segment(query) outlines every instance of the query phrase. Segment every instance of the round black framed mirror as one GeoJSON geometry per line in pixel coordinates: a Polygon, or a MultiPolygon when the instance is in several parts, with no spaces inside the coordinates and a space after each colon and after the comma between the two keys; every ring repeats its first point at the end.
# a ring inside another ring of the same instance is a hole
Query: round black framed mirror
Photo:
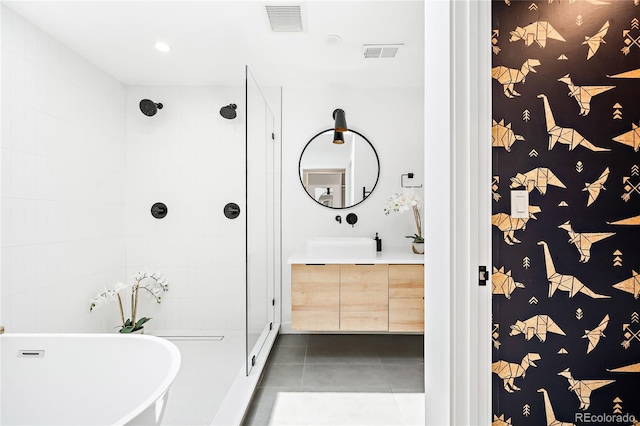
{"type": "Polygon", "coordinates": [[[336,209],[344,209],[356,206],[366,199],[374,190],[378,182],[380,170],[380,164],[378,154],[369,140],[362,134],[352,129],[342,133],[344,143],[334,143],[334,129],[328,129],[320,132],[309,140],[302,151],[299,162],[299,175],[302,186],[310,197],[319,204],[326,207],[336,209]]]}

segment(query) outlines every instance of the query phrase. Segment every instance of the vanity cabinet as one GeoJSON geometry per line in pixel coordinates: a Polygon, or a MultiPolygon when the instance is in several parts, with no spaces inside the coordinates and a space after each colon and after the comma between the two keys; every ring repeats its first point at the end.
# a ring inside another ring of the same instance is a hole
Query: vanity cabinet
{"type": "Polygon", "coordinates": [[[424,265],[389,265],[389,331],[399,332],[420,331],[424,330],[424,265]]]}
{"type": "Polygon", "coordinates": [[[369,265],[340,265],[340,331],[387,331],[389,314],[388,282],[388,265],[373,264],[369,265]]]}
{"type": "Polygon", "coordinates": [[[424,330],[424,266],[420,264],[379,264],[292,264],[291,269],[292,295],[292,329],[304,331],[378,331],[401,332],[420,332],[424,330]]]}
{"type": "Polygon", "coordinates": [[[291,297],[292,301],[292,328],[299,330],[307,330],[322,331],[339,330],[340,324],[340,265],[333,264],[325,265],[314,265],[294,264],[291,269],[292,291],[291,297]]]}

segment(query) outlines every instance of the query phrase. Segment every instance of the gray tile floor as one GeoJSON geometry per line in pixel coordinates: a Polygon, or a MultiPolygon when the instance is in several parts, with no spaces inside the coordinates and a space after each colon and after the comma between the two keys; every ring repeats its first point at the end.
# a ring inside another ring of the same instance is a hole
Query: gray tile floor
{"type": "Polygon", "coordinates": [[[424,392],[424,374],[423,335],[348,335],[284,334],[278,336],[270,355],[264,372],[244,421],[242,425],[267,425],[277,393],[285,391],[340,392],[424,392]]]}

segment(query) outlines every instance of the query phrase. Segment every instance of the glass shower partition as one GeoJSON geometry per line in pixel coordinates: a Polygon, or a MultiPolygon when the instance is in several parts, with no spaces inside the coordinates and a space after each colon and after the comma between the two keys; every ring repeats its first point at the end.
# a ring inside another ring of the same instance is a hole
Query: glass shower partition
{"type": "Polygon", "coordinates": [[[245,67],[246,121],[246,263],[246,368],[247,376],[252,368],[275,321],[275,282],[279,279],[280,245],[279,213],[280,157],[275,138],[275,120],[273,111],[251,72],[249,66],[245,67]]]}

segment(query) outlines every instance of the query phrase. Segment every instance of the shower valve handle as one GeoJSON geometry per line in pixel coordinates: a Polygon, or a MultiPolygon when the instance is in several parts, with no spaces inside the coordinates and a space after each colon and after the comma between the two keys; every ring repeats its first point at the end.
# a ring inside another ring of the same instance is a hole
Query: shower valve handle
{"type": "Polygon", "coordinates": [[[235,203],[229,203],[225,205],[224,210],[224,215],[229,219],[233,219],[237,218],[240,214],[240,207],[235,203]]]}

